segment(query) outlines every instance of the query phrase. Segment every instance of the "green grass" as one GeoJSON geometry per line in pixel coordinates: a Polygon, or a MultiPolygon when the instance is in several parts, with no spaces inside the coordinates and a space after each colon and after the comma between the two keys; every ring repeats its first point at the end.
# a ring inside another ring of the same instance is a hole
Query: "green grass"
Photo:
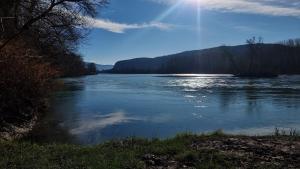
{"type": "Polygon", "coordinates": [[[190,145],[195,141],[224,137],[228,137],[220,132],[217,132],[210,135],[203,135],[199,136],[190,134],[182,134],[172,139],[161,140],[155,139],[151,140],[141,139],[131,139],[112,141],[93,146],[68,145],[60,144],[40,144],[30,143],[22,141],[18,142],[12,142],[0,141],[0,168],[7,169],[21,168],[24,169],[41,169],[45,168],[58,169],[82,169],[86,168],[99,169],[142,169],[147,167],[147,162],[143,158],[145,154],[154,154],[160,157],[169,157],[181,164],[200,169],[223,168],[236,168],[235,160],[223,154],[217,150],[204,149],[195,151],[190,145]]]}
{"type": "MultiPolygon", "coordinates": [[[[79,168],[119,169],[134,168],[146,168],[146,164],[142,159],[144,154],[168,155],[175,156],[176,159],[183,162],[187,162],[191,161],[197,163],[199,159],[213,156],[219,158],[213,158],[216,159],[223,160],[218,153],[212,151],[210,152],[193,152],[189,146],[189,143],[197,136],[187,135],[182,135],[173,139],[163,140],[153,139],[155,140],[135,139],[129,139],[121,141],[112,141],[94,146],[65,145],[61,144],[52,144],[40,145],[32,143],[20,142],[0,142],[0,168],[22,168],[35,169],[49,168],[53,169],[57,168],[68,168],[72,169],[79,168]]],[[[203,168],[209,168],[214,165],[215,161],[211,161],[207,160],[206,164],[202,163],[203,168]]]]}

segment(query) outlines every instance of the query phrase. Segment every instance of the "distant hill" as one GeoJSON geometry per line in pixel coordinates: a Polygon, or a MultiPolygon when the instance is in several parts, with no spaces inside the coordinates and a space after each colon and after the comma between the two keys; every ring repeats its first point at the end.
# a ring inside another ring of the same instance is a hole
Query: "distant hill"
{"type": "Polygon", "coordinates": [[[250,63],[251,63],[253,71],[258,72],[271,72],[281,74],[300,74],[300,48],[276,44],[259,44],[258,49],[255,53],[252,52],[248,45],[230,46],[213,48],[200,50],[188,51],[176,54],[152,58],[138,58],[129,60],[125,60],[117,62],[114,67],[107,72],[114,73],[196,73],[219,74],[235,74],[248,71],[250,63]]]}
{"type": "Polygon", "coordinates": [[[96,67],[98,71],[110,70],[111,69],[115,66],[111,65],[104,65],[96,64],[96,67]]]}
{"type": "MultiPolygon", "coordinates": [[[[97,71],[103,71],[112,69],[114,66],[112,65],[107,65],[95,64],[96,66],[97,71]]],[[[91,63],[93,62],[86,62],[86,64],[85,62],[86,66],[91,63]]]]}

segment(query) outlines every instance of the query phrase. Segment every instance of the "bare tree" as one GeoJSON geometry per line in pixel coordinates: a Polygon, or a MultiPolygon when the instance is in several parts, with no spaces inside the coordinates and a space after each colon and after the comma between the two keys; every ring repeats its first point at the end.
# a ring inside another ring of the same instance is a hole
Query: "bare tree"
{"type": "Polygon", "coordinates": [[[264,42],[263,43],[263,38],[261,37],[255,38],[257,37],[253,37],[251,38],[246,40],[247,45],[248,43],[249,52],[250,64],[249,62],[248,72],[252,72],[252,74],[255,70],[254,69],[256,64],[256,60],[260,59],[259,57],[261,53],[261,49],[262,45],[264,42]]]}
{"type": "Polygon", "coordinates": [[[296,39],[290,39],[279,42],[279,44],[286,46],[293,47],[300,47],[300,38],[296,39]]]}
{"type": "Polygon", "coordinates": [[[83,31],[78,29],[86,24],[86,17],[96,17],[96,8],[99,6],[103,6],[107,4],[107,0],[1,0],[0,15],[2,19],[0,35],[2,43],[0,46],[0,50],[4,48],[10,42],[26,32],[29,36],[33,36],[46,43],[57,43],[68,46],[68,43],[75,43],[84,36],[83,31]],[[4,18],[6,22],[2,22],[4,18]]]}

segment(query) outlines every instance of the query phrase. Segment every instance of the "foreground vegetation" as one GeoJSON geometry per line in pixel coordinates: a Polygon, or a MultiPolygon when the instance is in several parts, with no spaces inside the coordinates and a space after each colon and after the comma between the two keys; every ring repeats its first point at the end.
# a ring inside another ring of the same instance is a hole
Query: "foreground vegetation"
{"type": "Polygon", "coordinates": [[[218,168],[300,168],[300,137],[296,136],[279,136],[257,137],[235,136],[224,135],[218,132],[211,135],[204,135],[200,136],[184,134],[176,137],[172,139],[162,140],[155,139],[151,140],[139,139],[131,139],[112,141],[98,145],[92,146],[67,145],[59,144],[49,144],[39,145],[34,143],[24,142],[0,142],[0,149],[1,155],[0,162],[0,168],[28,168],[32,169],[37,168],[71,168],[69,169],[82,168],[117,169],[146,168],[154,169],[159,168],[208,168],[206,169],[218,168]]]}

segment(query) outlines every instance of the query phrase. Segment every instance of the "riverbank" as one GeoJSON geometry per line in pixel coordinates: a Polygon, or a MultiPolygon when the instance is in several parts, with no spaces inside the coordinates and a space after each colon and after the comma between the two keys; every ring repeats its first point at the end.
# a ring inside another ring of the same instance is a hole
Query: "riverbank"
{"type": "Polygon", "coordinates": [[[1,157],[0,160],[0,168],[63,168],[98,168],[102,169],[107,168],[117,169],[122,168],[141,168],[156,169],[167,168],[171,169],[180,168],[300,168],[300,136],[271,136],[259,137],[235,136],[225,135],[219,132],[209,135],[200,135],[202,136],[184,134],[171,139],[164,140],[126,139],[127,140],[112,141],[93,146],[68,145],[58,144],[38,144],[26,142],[9,142],[1,141],[0,146],[1,157]]]}
{"type": "Polygon", "coordinates": [[[37,123],[38,119],[35,115],[30,121],[22,123],[23,124],[18,125],[10,124],[3,122],[1,122],[6,124],[1,124],[2,129],[0,131],[0,140],[3,139],[1,140],[11,141],[20,139],[24,137],[33,130],[33,129],[37,123]]]}

